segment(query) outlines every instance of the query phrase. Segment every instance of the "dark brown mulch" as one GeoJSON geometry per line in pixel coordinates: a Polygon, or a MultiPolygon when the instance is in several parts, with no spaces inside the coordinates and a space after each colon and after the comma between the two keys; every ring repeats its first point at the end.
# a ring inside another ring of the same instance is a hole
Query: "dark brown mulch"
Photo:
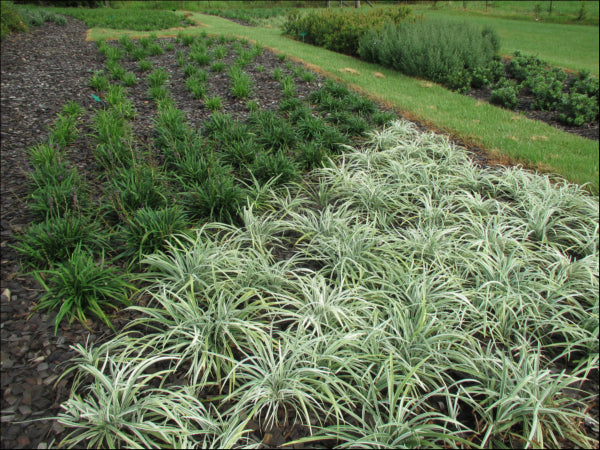
{"type": "Polygon", "coordinates": [[[91,333],[78,323],[66,330],[60,329],[55,337],[52,318],[47,314],[36,314],[28,319],[32,306],[40,291],[31,278],[22,275],[17,256],[11,246],[15,244],[14,234],[32,220],[24,203],[27,187],[23,170],[25,149],[46,137],[48,129],[65,103],[72,100],[88,107],[92,98],[87,83],[93,70],[100,69],[104,62],[92,43],[85,41],[86,28],[82,22],[69,18],[66,26],[47,24],[28,33],[9,36],[1,42],[1,162],[1,216],[0,227],[2,256],[1,261],[1,329],[2,349],[0,354],[2,399],[1,448],[44,448],[45,444],[61,437],[62,427],[48,420],[23,423],[18,422],[57,415],[60,403],[68,398],[69,390],[68,379],[54,387],[54,383],[63,370],[59,365],[75,355],[69,346],[76,343],[84,343],[87,338],[94,342],[101,334],[91,333]]]}
{"type": "MultiPolygon", "coordinates": [[[[25,149],[45,139],[48,129],[65,103],[73,99],[90,111],[99,107],[92,97],[93,91],[87,85],[92,72],[104,67],[104,59],[97,51],[94,43],[85,41],[85,27],[82,22],[67,17],[67,26],[47,24],[28,33],[7,37],[1,44],[1,214],[0,218],[1,274],[0,284],[1,302],[1,330],[2,347],[0,352],[1,382],[1,448],[45,448],[53,442],[57,444],[65,435],[65,430],[53,421],[44,418],[58,415],[60,404],[68,399],[72,376],[55,385],[67,362],[75,355],[70,345],[90,343],[109,338],[113,333],[100,323],[89,322],[90,330],[77,322],[61,326],[55,336],[53,321],[55,313],[30,313],[41,292],[31,277],[24,275],[12,246],[16,244],[15,235],[33,220],[24,202],[27,195],[25,149]]],[[[206,109],[198,108],[185,90],[181,69],[176,70],[172,52],[152,59],[170,73],[169,90],[191,124],[196,127],[210,114],[206,109]]],[[[264,66],[263,74],[254,72],[255,85],[260,87],[257,99],[263,108],[276,108],[281,100],[281,87],[269,75],[280,63],[274,55],[266,52],[253,64],[264,66]]],[[[147,87],[140,83],[129,90],[139,115],[134,124],[136,135],[144,137],[144,129],[150,129],[155,112],[147,95],[147,87]]],[[[89,131],[89,113],[84,119],[82,136],[70,147],[69,157],[80,169],[95,165],[85,133],[89,131]]],[[[226,90],[226,84],[216,75],[210,78],[210,91],[224,97],[225,110],[237,118],[244,118],[250,113],[244,102],[232,98],[226,90]]],[[[297,86],[301,98],[316,88],[324,81],[318,76],[314,82],[297,86]]],[[[123,311],[113,322],[118,330],[129,318],[123,311]]],[[[486,164],[487,160],[481,151],[475,157],[480,164],[486,164]]],[[[136,63],[123,63],[130,70],[136,63]]]]}

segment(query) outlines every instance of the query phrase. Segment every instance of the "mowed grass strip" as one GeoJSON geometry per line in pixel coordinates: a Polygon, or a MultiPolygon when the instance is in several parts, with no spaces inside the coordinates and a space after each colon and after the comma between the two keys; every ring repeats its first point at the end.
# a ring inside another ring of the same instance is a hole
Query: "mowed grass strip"
{"type": "MultiPolygon", "coordinates": [[[[597,142],[564,132],[538,121],[529,120],[524,116],[450,91],[433,83],[408,77],[377,65],[363,62],[357,59],[282,37],[279,29],[242,26],[228,20],[194,12],[192,18],[200,25],[180,31],[193,34],[203,31],[216,35],[231,35],[255,41],[272,50],[303,62],[310,68],[345,83],[377,100],[395,108],[401,114],[471,145],[483,148],[503,163],[520,163],[529,168],[559,175],[572,182],[586,184],[591,192],[598,193],[598,168],[599,150],[597,142]]],[[[88,39],[117,38],[121,35],[117,30],[91,29],[88,39]]]]}

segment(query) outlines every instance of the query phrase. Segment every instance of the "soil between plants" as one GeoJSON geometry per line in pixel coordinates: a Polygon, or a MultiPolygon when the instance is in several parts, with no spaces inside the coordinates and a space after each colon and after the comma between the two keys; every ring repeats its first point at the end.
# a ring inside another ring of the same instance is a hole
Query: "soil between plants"
{"type": "MultiPolygon", "coordinates": [[[[105,59],[97,51],[94,43],[85,41],[86,26],[77,20],[68,17],[66,26],[47,24],[28,33],[9,36],[1,44],[1,206],[0,229],[1,265],[1,322],[0,329],[2,345],[0,352],[1,380],[1,448],[46,448],[50,445],[57,445],[66,434],[66,429],[48,418],[60,413],[60,404],[68,399],[73,376],[66,377],[56,384],[68,361],[76,354],[69,346],[108,340],[114,333],[101,323],[92,320],[88,322],[89,329],[77,322],[60,326],[55,336],[53,320],[56,313],[30,313],[42,291],[32,278],[23,274],[18,256],[12,246],[17,243],[15,236],[33,220],[25,201],[28,191],[26,176],[25,149],[45,139],[48,129],[65,103],[73,99],[89,111],[94,110],[93,91],[87,84],[92,73],[103,68],[105,59]]],[[[192,125],[196,126],[209,115],[205,110],[200,110],[185,89],[180,71],[175,71],[173,57],[157,56],[154,64],[160,64],[174,76],[170,87],[173,97],[192,125]]],[[[258,63],[265,67],[264,80],[256,73],[257,99],[263,108],[276,108],[281,98],[280,85],[265,75],[280,63],[274,55],[265,52],[258,63]]],[[[69,157],[83,175],[95,165],[86,136],[90,131],[88,113],[80,128],[80,136],[69,149],[69,157]]],[[[136,134],[151,126],[154,110],[139,99],[136,106],[140,120],[136,121],[136,134]]],[[[243,103],[227,100],[225,110],[238,119],[249,113],[243,103]]],[[[129,313],[123,311],[112,321],[118,331],[130,318],[129,313]]],[[[298,93],[302,97],[324,80],[317,77],[311,86],[307,85],[298,93]]],[[[476,163],[487,164],[489,160],[477,149],[473,149],[476,163]]],[[[131,97],[141,99],[146,97],[139,86],[130,89],[131,97]]],[[[597,400],[590,405],[592,418],[598,418],[597,400]]],[[[270,445],[278,444],[276,437],[270,445]]],[[[597,395],[597,373],[595,391],[597,395]]]]}

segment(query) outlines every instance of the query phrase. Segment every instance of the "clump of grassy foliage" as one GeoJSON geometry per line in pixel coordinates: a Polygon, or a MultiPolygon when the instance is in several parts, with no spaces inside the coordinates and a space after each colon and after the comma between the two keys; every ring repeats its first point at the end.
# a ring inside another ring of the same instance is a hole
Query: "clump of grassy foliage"
{"type": "Polygon", "coordinates": [[[59,309],[55,321],[55,333],[63,318],[67,319],[70,324],[75,317],[82,323],[86,322],[86,314],[91,313],[108,325],[112,327],[108,317],[102,308],[107,306],[117,310],[119,308],[114,304],[129,305],[128,296],[128,290],[135,288],[120,275],[115,267],[105,266],[103,257],[99,265],[95,261],[93,255],[79,245],[74,250],[68,260],[57,264],[50,269],[33,272],[36,279],[46,291],[35,307],[34,311],[59,309]]]}

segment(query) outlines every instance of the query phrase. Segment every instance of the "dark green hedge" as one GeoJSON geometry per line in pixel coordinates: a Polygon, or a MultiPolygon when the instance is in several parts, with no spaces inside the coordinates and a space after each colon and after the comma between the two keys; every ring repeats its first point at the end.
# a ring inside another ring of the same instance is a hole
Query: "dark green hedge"
{"type": "Polygon", "coordinates": [[[380,30],[386,23],[397,24],[405,20],[411,13],[410,8],[403,6],[391,9],[371,9],[366,12],[350,10],[339,10],[329,9],[312,11],[302,14],[296,11],[289,14],[283,26],[283,33],[296,39],[337,52],[353,56],[358,56],[359,40],[368,30],[380,30]]]}

